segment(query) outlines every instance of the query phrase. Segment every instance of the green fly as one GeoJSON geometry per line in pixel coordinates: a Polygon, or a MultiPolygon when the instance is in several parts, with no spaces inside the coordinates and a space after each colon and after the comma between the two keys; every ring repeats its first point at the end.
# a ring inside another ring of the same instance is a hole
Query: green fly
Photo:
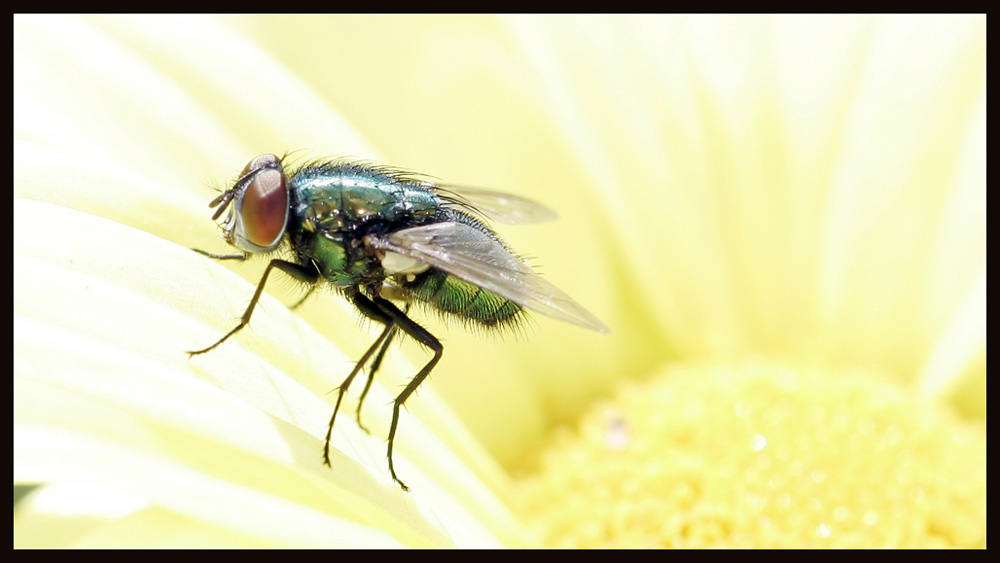
{"type": "Polygon", "coordinates": [[[217,347],[248,324],[271,272],[276,269],[313,288],[322,283],[334,286],[366,317],[385,326],[340,386],[328,428],[323,453],[324,464],[330,465],[330,441],[335,419],[347,389],[366,364],[371,363],[358,408],[359,426],[361,405],[393,336],[401,331],[432,351],[434,355],[413,377],[394,401],[388,440],[388,466],[393,480],[405,491],[409,488],[396,476],[391,455],[401,407],[442,358],[443,347],[438,339],[408,316],[410,303],[418,303],[488,329],[511,327],[523,319],[525,308],[599,332],[610,332],[600,320],[531,269],[486,224],[487,218],[506,223],[530,223],[554,218],[553,212],[537,203],[514,195],[430,182],[424,177],[387,166],[343,160],[318,160],[286,172],[282,158],[265,153],[251,160],[231,187],[210,203],[217,221],[228,207],[229,214],[221,225],[223,239],[241,252],[237,254],[213,254],[198,250],[211,258],[245,260],[252,254],[281,255],[270,260],[238,325],[209,347],[188,354],[203,354],[217,347]]]}

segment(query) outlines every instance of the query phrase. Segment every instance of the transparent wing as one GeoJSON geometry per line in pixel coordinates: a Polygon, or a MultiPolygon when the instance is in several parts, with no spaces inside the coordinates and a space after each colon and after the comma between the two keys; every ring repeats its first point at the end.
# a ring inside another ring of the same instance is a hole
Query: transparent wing
{"type": "Polygon", "coordinates": [[[415,258],[433,267],[502,296],[522,306],[560,320],[601,332],[611,332],[604,323],[552,284],[546,281],[521,260],[512,254],[498,241],[487,234],[462,223],[444,222],[397,231],[386,235],[370,235],[364,238],[366,243],[373,248],[415,258]]]}
{"type": "Polygon", "coordinates": [[[556,212],[549,208],[532,200],[511,194],[473,187],[433,183],[434,188],[455,194],[488,218],[506,224],[528,224],[554,221],[557,217],[556,212]]]}

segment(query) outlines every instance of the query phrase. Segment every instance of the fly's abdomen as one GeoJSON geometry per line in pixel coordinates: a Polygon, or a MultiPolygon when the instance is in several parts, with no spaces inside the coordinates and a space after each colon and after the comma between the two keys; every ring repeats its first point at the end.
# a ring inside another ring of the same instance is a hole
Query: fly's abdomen
{"type": "Polygon", "coordinates": [[[401,283],[401,287],[415,298],[431,305],[438,310],[487,326],[501,326],[517,322],[522,313],[522,306],[495,293],[438,270],[431,269],[417,277],[414,281],[401,283]]]}

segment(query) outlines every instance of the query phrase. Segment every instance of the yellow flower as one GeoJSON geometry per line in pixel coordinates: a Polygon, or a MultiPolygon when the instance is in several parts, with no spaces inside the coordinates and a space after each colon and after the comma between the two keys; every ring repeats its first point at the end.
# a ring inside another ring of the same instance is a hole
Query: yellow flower
{"type": "Polygon", "coordinates": [[[736,366],[688,366],[671,368],[650,381],[625,389],[618,397],[583,417],[577,433],[562,431],[546,450],[540,471],[522,480],[521,511],[550,547],[827,547],[850,548],[891,547],[983,547],[986,540],[986,458],[984,429],[964,426],[933,401],[910,396],[882,380],[879,373],[849,373],[749,362],[736,366]]]}
{"type": "Polygon", "coordinates": [[[985,17],[491,17],[481,16],[15,17],[15,487],[15,546],[532,546],[527,521],[549,545],[983,545],[985,525],[985,431],[954,420],[945,409],[985,420],[985,17]],[[413,491],[405,495],[388,479],[383,440],[391,396],[427,357],[416,344],[394,349],[364,409],[373,432],[367,436],[345,415],[338,420],[333,469],[319,463],[332,390],[375,336],[336,295],[323,295],[291,313],[299,288],[272,282],[247,331],[210,354],[189,360],[183,351],[207,346],[233,326],[251,296],[263,264],[220,265],[187,249],[226,250],[210,220],[212,192],[256,153],[296,150],[377,159],[446,179],[524,194],[560,211],[559,223],[501,230],[514,248],[534,258],[545,275],[612,326],[610,338],[539,317],[518,338],[490,339],[420,316],[445,343],[444,361],[407,405],[397,442],[397,469],[413,491]],[[868,504],[843,502],[883,474],[913,480],[906,489],[887,487],[868,504]],[[856,434],[815,431],[831,421],[872,437],[827,456],[824,441],[856,434]],[[578,420],[582,439],[540,451],[553,426],[578,420]],[[778,406],[806,417],[746,435],[778,406]],[[582,415],[589,405],[635,379],[651,380],[592,413],[582,415]],[[928,442],[948,434],[962,442],[931,457],[928,442]],[[609,427],[629,456],[604,454],[609,427]],[[571,485],[618,480],[590,497],[571,485]],[[512,482],[540,458],[547,472],[512,482]],[[733,406],[743,404],[746,426],[732,425],[733,406]],[[891,459],[909,459],[912,470],[892,473],[891,459]],[[911,504],[920,507],[916,519],[893,519],[911,504]],[[765,477],[786,479],[784,488],[767,489],[765,477]],[[894,504],[899,490],[923,498],[894,504]],[[882,448],[876,441],[893,435],[907,438],[882,448]],[[664,488],[640,477],[650,467],[664,488]],[[507,504],[529,508],[516,518],[507,504]]]}

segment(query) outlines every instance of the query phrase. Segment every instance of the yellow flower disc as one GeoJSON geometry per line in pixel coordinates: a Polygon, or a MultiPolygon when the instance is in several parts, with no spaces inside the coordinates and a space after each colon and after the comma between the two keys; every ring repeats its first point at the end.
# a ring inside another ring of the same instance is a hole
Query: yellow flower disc
{"type": "Polygon", "coordinates": [[[522,482],[523,514],[550,547],[986,547],[986,428],[966,426],[932,401],[916,398],[871,376],[835,375],[758,365],[737,368],[676,368],[646,383],[626,389],[613,403],[602,405],[583,418],[577,432],[566,431],[557,436],[541,462],[541,471],[522,482]]]}

